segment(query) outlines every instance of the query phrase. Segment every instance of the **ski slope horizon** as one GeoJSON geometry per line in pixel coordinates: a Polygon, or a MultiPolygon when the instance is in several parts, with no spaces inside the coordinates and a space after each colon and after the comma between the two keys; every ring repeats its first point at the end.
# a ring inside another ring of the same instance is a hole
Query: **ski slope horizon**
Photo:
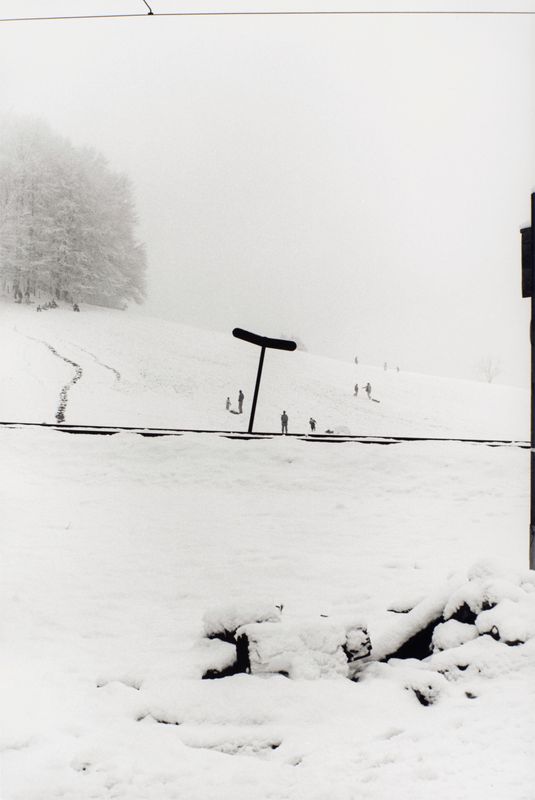
{"type": "MultiPolygon", "coordinates": [[[[34,305],[18,305],[0,300],[0,323],[4,345],[0,361],[1,394],[0,417],[5,422],[56,422],[60,390],[71,383],[77,366],[82,375],[68,390],[64,421],[73,424],[132,426],[247,431],[260,349],[227,335],[139,314],[83,305],[80,315],[65,305],[36,314],[34,305]],[[243,415],[228,413],[224,405],[228,396],[235,411],[239,388],[245,392],[243,415]]],[[[529,392],[522,388],[406,372],[371,365],[348,363],[300,351],[292,353],[267,350],[254,425],[256,431],[280,432],[280,415],[284,409],[289,414],[289,433],[309,433],[308,419],[312,416],[317,420],[317,432],[342,430],[357,435],[508,439],[529,439],[529,392]],[[369,380],[374,398],[380,402],[370,402],[363,388],[369,380]],[[352,390],[356,382],[360,387],[358,398],[352,390]]]]}

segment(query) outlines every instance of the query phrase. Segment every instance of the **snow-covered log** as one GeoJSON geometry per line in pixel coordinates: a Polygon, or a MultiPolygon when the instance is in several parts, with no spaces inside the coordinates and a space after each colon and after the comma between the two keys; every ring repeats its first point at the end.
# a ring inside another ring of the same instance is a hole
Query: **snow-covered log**
{"type": "Polygon", "coordinates": [[[250,601],[232,604],[207,610],[203,617],[204,634],[207,638],[220,640],[236,644],[236,631],[243,626],[252,623],[279,622],[281,616],[280,607],[276,607],[271,601],[250,601]]]}
{"type": "Polygon", "coordinates": [[[237,645],[238,661],[244,664],[247,671],[253,674],[270,673],[280,673],[296,679],[311,679],[341,677],[349,677],[349,663],[367,655],[371,649],[366,630],[360,626],[350,626],[326,620],[315,620],[310,622],[300,623],[265,623],[245,625],[237,631],[237,645]]]}

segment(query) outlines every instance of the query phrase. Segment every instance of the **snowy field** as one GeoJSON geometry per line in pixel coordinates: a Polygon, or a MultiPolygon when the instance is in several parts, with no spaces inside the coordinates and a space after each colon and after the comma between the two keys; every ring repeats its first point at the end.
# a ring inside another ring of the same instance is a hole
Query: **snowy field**
{"type": "MultiPolygon", "coordinates": [[[[246,430],[258,364],[259,348],[228,336],[133,314],[85,307],[79,315],[64,307],[38,314],[32,306],[17,306],[0,300],[0,332],[3,344],[0,360],[0,416],[3,421],[55,422],[60,388],[73,379],[75,363],[82,371],[82,377],[70,391],[66,416],[67,423],[246,430]],[[224,409],[227,395],[236,410],[238,389],[245,392],[244,416],[230,414],[224,409]]],[[[255,431],[280,431],[280,416],[284,408],[289,416],[289,432],[307,432],[309,416],[315,417],[320,432],[342,426],[354,434],[517,439],[529,439],[529,392],[523,389],[472,381],[447,379],[408,372],[361,364],[346,363],[301,352],[267,351],[265,359],[260,395],[255,418],[255,431]],[[368,380],[379,403],[369,402],[363,389],[368,380]],[[353,395],[355,382],[361,387],[358,398],[353,395]]]]}
{"type": "MultiPolygon", "coordinates": [[[[535,734],[535,576],[527,571],[529,450],[459,443],[323,444],[279,437],[264,441],[235,441],[203,433],[153,439],[123,433],[108,437],[78,436],[42,429],[0,429],[3,645],[2,799],[10,800],[117,798],[121,800],[428,800],[533,800],[532,774],[535,734]],[[205,637],[203,616],[251,606],[283,607],[280,625],[315,625],[344,620],[365,620],[373,648],[352,681],[329,670],[329,654],[315,664],[306,653],[294,678],[276,674],[239,674],[216,680],[201,680],[205,671],[226,666],[233,645],[205,637]],[[383,660],[414,622],[437,614],[444,616],[433,635],[433,653],[428,658],[383,660]],[[469,607],[475,619],[459,622],[459,611],[469,607]]],[[[68,391],[67,422],[246,429],[247,419],[225,413],[224,400],[242,387],[249,401],[258,353],[231,338],[107,310],[36,312],[3,304],[0,308],[2,338],[0,419],[54,422],[60,390],[71,382],[77,364],[84,374],[68,391]]],[[[267,356],[257,428],[276,431],[282,407],[290,414],[290,429],[304,431],[311,413],[321,429],[344,424],[352,433],[457,436],[526,439],[529,421],[527,393],[515,389],[358,367],[298,353],[267,356]],[[352,384],[370,379],[381,404],[352,396],[352,384]]]]}

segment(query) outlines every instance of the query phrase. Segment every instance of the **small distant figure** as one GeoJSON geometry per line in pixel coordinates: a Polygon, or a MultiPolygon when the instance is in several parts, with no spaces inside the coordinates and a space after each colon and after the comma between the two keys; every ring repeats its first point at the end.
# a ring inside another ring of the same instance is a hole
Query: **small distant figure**
{"type": "Polygon", "coordinates": [[[37,305],[36,310],[37,312],[41,312],[41,310],[42,310],[40,305],[37,305]]]}
{"type": "Polygon", "coordinates": [[[356,382],[354,389],[354,396],[358,396],[359,388],[358,382],[357,384],[356,382]]]}
{"type": "Polygon", "coordinates": [[[243,413],[243,407],[244,395],[241,389],[239,390],[238,399],[238,413],[241,414],[243,413]]]}
{"type": "Polygon", "coordinates": [[[281,430],[282,434],[287,434],[288,432],[288,415],[287,415],[285,410],[283,410],[281,417],[281,430]]]}
{"type": "Polygon", "coordinates": [[[358,356],[355,356],[355,357],[354,361],[357,366],[359,362],[358,360],[358,356]]]}
{"type": "Polygon", "coordinates": [[[80,310],[80,309],[77,303],[73,303],[73,311],[75,312],[79,312],[80,310]]]}
{"type": "Polygon", "coordinates": [[[371,384],[368,382],[365,387],[365,390],[369,400],[370,398],[371,400],[371,395],[372,389],[371,384]]]}
{"type": "Polygon", "coordinates": [[[53,299],[52,299],[49,306],[51,308],[57,308],[58,306],[55,300],[53,299]]]}
{"type": "Polygon", "coordinates": [[[231,406],[231,402],[229,397],[227,397],[225,406],[227,411],[230,411],[231,406]]]}
{"type": "Polygon", "coordinates": [[[396,366],[396,370],[399,374],[400,369],[399,366],[396,366]]]}
{"type": "Polygon", "coordinates": [[[316,429],[316,421],[315,419],[311,417],[309,420],[309,424],[310,426],[311,432],[314,432],[316,429]]]}
{"type": "Polygon", "coordinates": [[[386,371],[388,369],[387,362],[384,362],[384,370],[386,371]]]}

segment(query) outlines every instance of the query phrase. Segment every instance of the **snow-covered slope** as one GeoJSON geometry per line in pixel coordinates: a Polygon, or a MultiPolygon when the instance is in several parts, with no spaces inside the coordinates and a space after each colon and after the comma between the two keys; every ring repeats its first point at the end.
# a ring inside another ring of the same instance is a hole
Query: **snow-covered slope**
{"type": "MultiPolygon", "coordinates": [[[[110,436],[72,436],[52,429],[0,427],[0,593],[2,651],[0,759],[2,800],[386,800],[531,800],[533,743],[535,739],[535,630],[532,619],[535,578],[527,569],[529,449],[464,443],[324,444],[286,436],[255,441],[192,433],[152,439],[125,432],[110,436]],[[218,680],[201,680],[205,670],[225,668],[232,644],[205,636],[237,612],[246,623],[251,606],[293,630],[292,648],[320,621],[366,622],[375,658],[395,651],[408,630],[445,610],[445,621],[435,628],[436,651],[428,658],[366,663],[357,683],[336,675],[322,659],[329,637],[313,650],[319,669],[309,670],[304,655],[294,675],[321,676],[319,680],[289,679],[277,674],[238,674],[218,680]],[[479,614],[474,622],[452,618],[467,602],[479,614]]],[[[68,390],[66,421],[219,428],[245,426],[248,420],[225,412],[224,399],[242,387],[250,401],[258,355],[251,347],[227,337],[102,309],[36,311],[0,305],[0,417],[53,422],[61,389],[71,383],[78,364],[83,376],[68,390]]],[[[345,365],[303,354],[267,353],[258,427],[277,430],[280,411],[285,407],[295,428],[303,430],[312,412],[321,429],[345,424],[355,433],[398,433],[526,438],[526,396],[516,390],[345,365]],[[380,404],[352,395],[355,380],[372,382],[380,404]]]]}
{"type": "MultiPolygon", "coordinates": [[[[69,423],[246,430],[260,350],[232,337],[133,314],[87,307],[78,314],[65,307],[37,314],[33,306],[19,306],[0,302],[0,331],[3,343],[0,359],[0,420],[54,422],[61,388],[72,380],[77,364],[83,369],[81,379],[69,390],[65,419],[69,423]],[[224,410],[227,395],[236,410],[238,389],[245,392],[244,414],[240,417],[224,410]]],[[[529,393],[523,389],[435,377],[337,361],[300,352],[267,351],[254,430],[279,431],[281,410],[288,411],[290,432],[307,432],[309,416],[316,418],[319,432],[344,426],[353,434],[527,439],[529,431],[529,393]],[[371,382],[375,403],[366,398],[364,384],[371,382]],[[358,398],[352,393],[355,383],[361,385],[358,398]]]]}

